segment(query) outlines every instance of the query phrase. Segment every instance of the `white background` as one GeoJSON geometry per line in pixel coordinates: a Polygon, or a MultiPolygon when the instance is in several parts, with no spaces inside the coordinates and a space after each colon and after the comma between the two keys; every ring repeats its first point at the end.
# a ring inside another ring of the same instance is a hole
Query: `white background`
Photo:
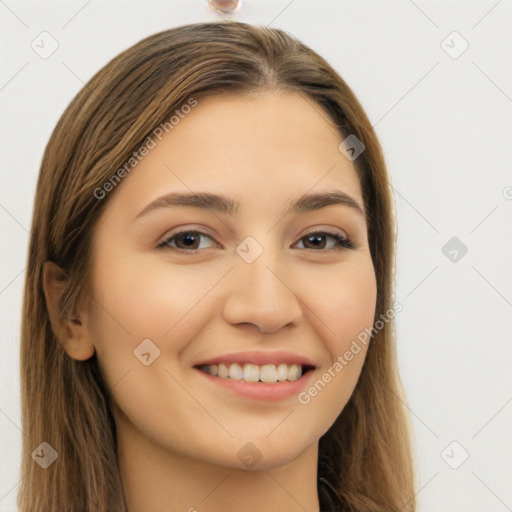
{"type": "MultiPolygon", "coordinates": [[[[383,146],[394,189],[398,221],[397,298],[405,307],[397,316],[398,356],[414,425],[420,511],[512,511],[512,371],[512,336],[510,326],[512,315],[512,168],[512,1],[364,1],[246,0],[234,19],[288,30],[327,59],[348,83],[364,106],[383,146]],[[441,249],[454,236],[469,248],[455,263],[441,249]],[[451,32],[457,31],[470,47],[456,59],[450,56],[462,50],[463,41],[451,32]],[[470,456],[457,470],[449,467],[459,462],[464,449],[470,456]]],[[[0,512],[14,512],[20,465],[19,342],[21,298],[33,198],[42,152],[61,113],[85,82],[112,57],[150,34],[183,24],[218,19],[203,0],[130,1],[82,0],[51,2],[0,0],[0,34],[2,62],[0,69],[1,146],[0,183],[0,512]],[[30,46],[43,30],[51,34],[60,47],[44,60],[30,46]]]]}

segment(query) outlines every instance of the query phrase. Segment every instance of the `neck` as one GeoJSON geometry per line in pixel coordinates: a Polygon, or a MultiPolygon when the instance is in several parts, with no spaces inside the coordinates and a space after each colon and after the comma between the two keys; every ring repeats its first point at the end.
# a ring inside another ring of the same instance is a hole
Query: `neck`
{"type": "Polygon", "coordinates": [[[317,484],[318,442],[312,444],[297,457],[284,465],[255,470],[224,466],[175,452],[155,443],[139,431],[125,418],[117,420],[117,437],[119,464],[126,504],[128,512],[200,512],[204,510],[211,512],[262,512],[282,512],[319,512],[317,484]]]}

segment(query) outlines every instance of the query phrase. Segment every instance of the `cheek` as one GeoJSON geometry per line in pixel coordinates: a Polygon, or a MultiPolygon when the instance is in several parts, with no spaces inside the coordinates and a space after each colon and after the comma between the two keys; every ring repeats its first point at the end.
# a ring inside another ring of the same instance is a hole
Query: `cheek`
{"type": "Polygon", "coordinates": [[[190,317],[194,320],[194,326],[201,323],[197,316],[198,306],[205,292],[215,284],[217,276],[210,273],[198,276],[196,271],[193,277],[190,271],[177,267],[171,272],[168,265],[150,258],[131,258],[124,261],[120,258],[117,265],[104,265],[99,262],[94,281],[95,297],[99,306],[96,310],[96,317],[101,319],[102,325],[98,325],[98,333],[107,333],[99,337],[107,343],[119,343],[120,339],[111,336],[112,331],[122,334],[121,339],[129,337],[132,344],[139,342],[146,338],[160,339],[174,336],[174,332],[191,328],[190,317]]]}
{"type": "Polygon", "coordinates": [[[91,330],[101,371],[111,389],[130,371],[129,381],[135,377],[149,383],[150,378],[146,368],[136,356],[150,351],[150,358],[157,354],[157,366],[167,366],[180,357],[180,353],[208,321],[201,300],[207,290],[213,287],[218,277],[216,273],[206,272],[202,276],[191,279],[191,272],[177,266],[171,273],[168,265],[146,258],[119,258],[98,259],[93,278],[94,309],[91,318],[91,330]],[[149,345],[142,341],[148,339],[152,341],[149,345]]]}
{"type": "Polygon", "coordinates": [[[374,320],[377,294],[377,288],[375,274],[371,258],[369,257],[351,265],[345,265],[338,273],[334,272],[325,280],[327,284],[320,297],[316,299],[314,310],[319,312],[319,316],[325,323],[328,334],[325,338],[329,352],[334,361],[338,355],[342,355],[350,347],[353,340],[367,328],[371,328],[374,320]]]}
{"type": "Polygon", "coordinates": [[[370,259],[353,266],[346,265],[339,273],[334,273],[321,296],[316,298],[316,310],[326,326],[324,341],[330,360],[317,370],[317,374],[311,385],[298,395],[299,407],[308,412],[309,416],[321,419],[322,430],[319,435],[323,435],[334,422],[349,400],[356,386],[367,353],[369,337],[365,329],[370,333],[374,320],[377,292],[375,276],[373,265],[370,259]]]}

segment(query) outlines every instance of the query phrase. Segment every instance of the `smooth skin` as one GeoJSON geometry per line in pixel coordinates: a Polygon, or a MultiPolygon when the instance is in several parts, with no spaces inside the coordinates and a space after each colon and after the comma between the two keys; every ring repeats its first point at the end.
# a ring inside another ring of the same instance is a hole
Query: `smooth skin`
{"type": "MultiPolygon", "coordinates": [[[[97,352],[100,369],[115,403],[120,468],[129,512],[207,512],[318,511],[317,476],[318,442],[347,404],[359,377],[367,350],[366,346],[305,406],[295,396],[274,402],[245,398],[211,383],[192,366],[212,357],[234,351],[287,349],[310,358],[316,366],[307,386],[320,379],[349,348],[359,333],[373,325],[377,293],[364,216],[346,205],[332,205],[313,211],[284,215],[289,202],[306,193],[334,190],[347,193],[363,208],[363,198],[355,166],[338,149],[342,138],[319,106],[294,91],[247,96],[217,96],[204,99],[159,142],[114,191],[93,233],[94,260],[91,309],[77,308],[75,321],[60,321],[51,312],[54,329],[69,356],[83,361],[97,352]],[[149,203],[168,192],[193,192],[221,193],[241,203],[236,216],[190,206],[159,208],[135,218],[149,203]],[[252,263],[247,263],[236,251],[237,246],[250,235],[264,250],[252,263]],[[133,353],[144,339],[151,339],[161,354],[147,367],[133,353]],[[349,238],[356,246],[355,250],[339,246],[328,234],[311,241],[310,235],[327,229],[349,238]],[[262,456],[250,469],[236,454],[250,442],[262,456]],[[205,234],[186,237],[171,237],[181,230],[198,230],[205,234]]],[[[59,291],[55,267],[45,267],[45,290],[50,313],[59,291]]]]}

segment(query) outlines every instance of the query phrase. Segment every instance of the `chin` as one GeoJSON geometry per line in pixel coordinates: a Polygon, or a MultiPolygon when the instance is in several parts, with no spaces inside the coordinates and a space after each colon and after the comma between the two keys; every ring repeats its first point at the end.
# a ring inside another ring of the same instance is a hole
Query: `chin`
{"type": "Polygon", "coordinates": [[[226,444],[219,449],[224,452],[222,458],[216,462],[222,466],[234,469],[249,470],[270,470],[276,468],[285,466],[291,463],[312,445],[303,442],[300,444],[292,444],[288,437],[286,441],[277,437],[272,443],[264,437],[259,438],[252,441],[246,436],[243,441],[233,441],[236,446],[235,451],[235,457],[231,457],[230,450],[226,450],[226,444]]]}

